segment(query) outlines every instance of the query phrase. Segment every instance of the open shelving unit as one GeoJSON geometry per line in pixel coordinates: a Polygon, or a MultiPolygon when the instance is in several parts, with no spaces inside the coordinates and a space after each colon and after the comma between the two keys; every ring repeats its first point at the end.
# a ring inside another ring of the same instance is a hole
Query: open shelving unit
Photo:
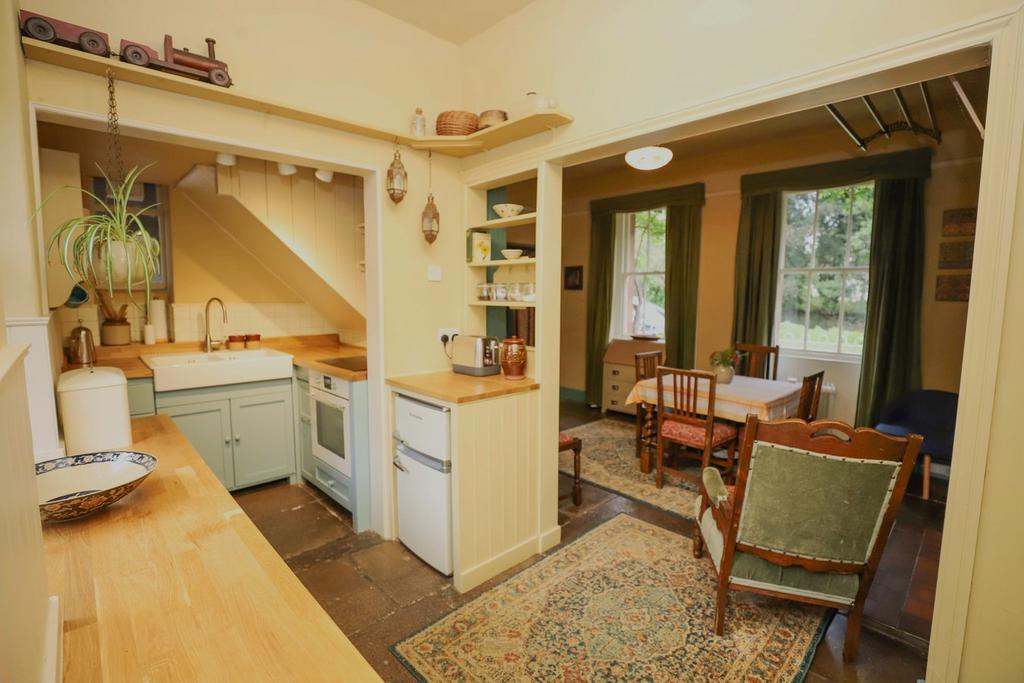
{"type": "Polygon", "coordinates": [[[119,80],[261,112],[346,132],[405,145],[417,150],[430,151],[456,157],[468,156],[571,123],[574,118],[557,110],[546,110],[515,118],[468,135],[414,137],[409,135],[316,111],[247,95],[236,87],[226,88],[145,67],[122,62],[116,56],[101,57],[78,50],[22,36],[22,45],[26,58],[101,76],[110,68],[119,80]]]}
{"type": "Polygon", "coordinates": [[[535,264],[537,259],[533,257],[522,257],[515,259],[504,259],[481,261],[476,262],[472,261],[467,264],[470,267],[483,268],[535,264]]]}

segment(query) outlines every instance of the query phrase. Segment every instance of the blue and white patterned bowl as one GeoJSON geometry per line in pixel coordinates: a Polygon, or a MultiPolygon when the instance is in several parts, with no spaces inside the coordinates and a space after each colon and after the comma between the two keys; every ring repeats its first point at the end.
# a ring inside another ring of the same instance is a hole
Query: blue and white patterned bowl
{"type": "Polygon", "coordinates": [[[157,460],[153,455],[132,451],[104,451],[74,455],[36,463],[36,470],[40,514],[43,522],[67,521],[89,515],[110,505],[134,490],[156,468],[157,460]]]}

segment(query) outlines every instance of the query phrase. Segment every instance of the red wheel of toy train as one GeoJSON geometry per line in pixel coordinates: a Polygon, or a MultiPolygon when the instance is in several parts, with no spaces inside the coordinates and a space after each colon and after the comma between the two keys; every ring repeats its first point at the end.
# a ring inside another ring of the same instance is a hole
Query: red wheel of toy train
{"type": "Polygon", "coordinates": [[[38,40],[46,42],[53,42],[56,38],[56,32],[52,25],[47,21],[39,17],[31,17],[25,21],[24,28],[25,32],[31,37],[38,40]]]}
{"type": "Polygon", "coordinates": [[[109,47],[105,39],[97,33],[92,31],[86,31],[79,35],[78,43],[81,49],[86,52],[94,55],[105,56],[109,56],[109,47]]]}
{"type": "Polygon", "coordinates": [[[125,47],[121,54],[123,60],[131,64],[139,66],[147,66],[150,61],[150,56],[141,46],[132,44],[125,47]]]}
{"type": "Polygon", "coordinates": [[[215,67],[209,70],[208,75],[209,80],[212,84],[224,87],[230,86],[231,81],[229,75],[223,68],[215,67]]]}

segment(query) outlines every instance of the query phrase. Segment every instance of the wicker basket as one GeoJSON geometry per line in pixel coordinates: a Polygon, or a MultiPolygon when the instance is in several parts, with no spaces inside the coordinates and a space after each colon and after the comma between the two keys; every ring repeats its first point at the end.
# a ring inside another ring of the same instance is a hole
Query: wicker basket
{"type": "Polygon", "coordinates": [[[441,136],[452,135],[468,135],[478,130],[479,124],[479,117],[475,113],[464,111],[444,111],[439,114],[436,120],[436,133],[441,136]]]}

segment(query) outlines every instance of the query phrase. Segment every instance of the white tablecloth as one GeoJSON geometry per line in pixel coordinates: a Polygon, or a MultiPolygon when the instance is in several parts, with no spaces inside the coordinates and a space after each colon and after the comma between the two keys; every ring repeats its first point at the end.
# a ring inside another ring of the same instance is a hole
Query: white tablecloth
{"type": "MultiPolygon", "coordinates": [[[[784,381],[768,380],[736,375],[729,384],[717,383],[714,412],[716,418],[745,423],[747,414],[755,414],[762,420],[772,420],[783,419],[795,415],[798,407],[801,388],[800,384],[784,381]]],[[[627,404],[642,402],[657,404],[657,378],[652,378],[636,383],[626,400],[627,404]]],[[[697,405],[698,412],[707,411],[707,384],[702,387],[699,391],[697,405]]],[[[670,380],[666,380],[664,391],[666,404],[671,405],[674,399],[671,390],[670,380]]]]}

